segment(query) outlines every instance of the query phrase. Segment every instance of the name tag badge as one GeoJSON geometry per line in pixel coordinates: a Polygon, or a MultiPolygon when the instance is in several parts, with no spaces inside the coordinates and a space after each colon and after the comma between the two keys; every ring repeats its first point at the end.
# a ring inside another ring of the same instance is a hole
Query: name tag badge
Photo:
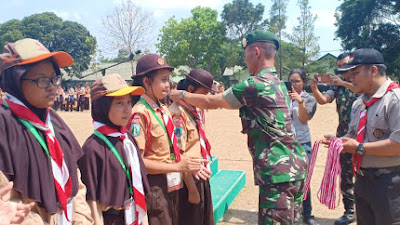
{"type": "Polygon", "coordinates": [[[182,174],[178,172],[175,172],[171,173],[167,173],[167,176],[168,192],[171,192],[179,189],[183,187],[182,180],[182,174]]]}
{"type": "Polygon", "coordinates": [[[136,204],[133,198],[130,198],[124,202],[124,209],[125,221],[125,225],[132,225],[136,224],[136,218],[137,220],[136,213],[136,204]]]}
{"type": "Polygon", "coordinates": [[[64,211],[60,210],[62,211],[58,214],[58,225],[72,225],[73,212],[73,208],[72,199],[67,205],[67,210],[68,216],[70,221],[68,221],[64,212],[64,211]]]}

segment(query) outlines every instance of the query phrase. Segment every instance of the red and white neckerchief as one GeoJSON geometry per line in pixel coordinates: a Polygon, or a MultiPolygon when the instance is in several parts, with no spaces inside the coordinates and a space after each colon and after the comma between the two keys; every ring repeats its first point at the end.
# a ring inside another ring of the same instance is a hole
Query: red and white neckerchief
{"type": "MultiPolygon", "coordinates": [[[[379,98],[373,98],[366,102],[363,99],[363,105],[360,112],[359,122],[358,126],[356,139],[359,143],[363,143],[365,134],[365,129],[367,121],[367,108],[383,97],[383,96],[379,98]]],[[[353,174],[354,174],[360,169],[362,156],[361,158],[361,156],[357,154],[353,154],[353,174]]],[[[391,90],[397,88],[399,88],[399,85],[393,82],[388,86],[388,87],[385,93],[385,94],[391,90]]]]}
{"type": "MultiPolygon", "coordinates": [[[[325,205],[330,209],[335,209],[339,205],[341,193],[339,191],[339,197],[337,197],[336,193],[338,185],[340,185],[340,176],[341,172],[340,159],[340,155],[343,150],[343,145],[341,140],[336,138],[330,142],[329,147],[328,155],[326,161],[326,165],[323,178],[321,182],[321,185],[319,190],[317,196],[320,202],[325,205]],[[337,182],[339,177],[339,183],[337,182]],[[337,198],[337,204],[335,203],[337,198]]],[[[313,147],[312,154],[310,159],[308,175],[306,179],[305,184],[303,191],[303,201],[307,198],[309,188],[312,175],[316,160],[319,146],[321,142],[321,140],[315,142],[313,147]]]]}
{"type": "MultiPolygon", "coordinates": [[[[212,158],[211,153],[211,146],[207,138],[206,137],[205,132],[203,128],[201,123],[201,119],[198,114],[196,110],[191,109],[184,101],[180,101],[179,103],[190,113],[196,122],[199,133],[200,138],[201,152],[203,159],[209,160],[208,159],[208,157],[212,158]]],[[[204,166],[207,166],[207,162],[206,163],[205,161],[204,166]]]]}
{"type": "Polygon", "coordinates": [[[168,114],[166,113],[162,107],[160,107],[160,112],[162,116],[165,127],[168,134],[171,140],[172,144],[173,151],[175,156],[175,159],[178,163],[180,160],[180,150],[178,146],[176,137],[174,131],[174,126],[172,120],[168,114]]]}
{"type": "Polygon", "coordinates": [[[58,201],[62,208],[65,217],[67,221],[71,222],[70,217],[72,215],[68,215],[67,204],[68,199],[71,197],[72,191],[72,183],[71,179],[69,175],[69,171],[64,159],[63,152],[59,143],[55,135],[53,127],[51,123],[51,119],[49,111],[51,109],[47,108],[46,120],[44,124],[30,109],[29,109],[19,100],[7,92],[5,95],[5,99],[10,109],[14,115],[20,118],[28,121],[36,128],[44,132],[45,134],[47,147],[49,151],[52,170],[58,201]]]}
{"type": "Polygon", "coordinates": [[[143,219],[146,214],[146,205],[145,200],[144,189],[142,181],[142,176],[140,168],[140,162],[138,156],[138,150],[129,138],[125,135],[128,131],[125,127],[121,127],[120,132],[116,129],[99,122],[95,121],[93,123],[94,129],[106,136],[119,138],[123,143],[124,148],[123,149],[128,162],[128,166],[131,176],[131,181],[133,192],[133,196],[136,206],[137,224],[141,224],[143,219]]]}

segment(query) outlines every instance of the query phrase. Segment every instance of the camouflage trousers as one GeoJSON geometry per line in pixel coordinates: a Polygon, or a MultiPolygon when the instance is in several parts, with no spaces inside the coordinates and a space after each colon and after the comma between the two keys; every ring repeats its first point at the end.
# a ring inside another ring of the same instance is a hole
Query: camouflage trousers
{"type": "Polygon", "coordinates": [[[302,212],[302,199],[303,195],[302,191],[304,183],[304,180],[299,180],[297,181],[281,183],[274,183],[266,185],[259,186],[259,202],[258,225],[269,225],[280,224],[284,225],[295,224],[301,224],[302,212]]]}
{"type": "Polygon", "coordinates": [[[352,154],[348,153],[341,153],[340,159],[341,167],[341,187],[342,195],[344,206],[346,213],[354,213],[354,183],[353,179],[352,158],[352,154]]]}

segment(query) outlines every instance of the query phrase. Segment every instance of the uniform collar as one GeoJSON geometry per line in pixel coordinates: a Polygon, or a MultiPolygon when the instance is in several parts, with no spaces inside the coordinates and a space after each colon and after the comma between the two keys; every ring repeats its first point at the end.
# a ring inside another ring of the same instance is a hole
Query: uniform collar
{"type": "Polygon", "coordinates": [[[264,68],[259,72],[257,76],[262,76],[263,74],[270,73],[275,74],[276,72],[276,68],[274,67],[267,67],[265,68],[264,68]]]}
{"type": "Polygon", "coordinates": [[[386,93],[389,86],[393,81],[389,78],[388,78],[383,85],[380,86],[378,90],[374,93],[372,97],[370,98],[366,95],[364,93],[363,98],[364,100],[368,100],[374,98],[382,98],[386,93]]]}
{"type": "Polygon", "coordinates": [[[160,110],[160,107],[162,105],[160,102],[160,106],[154,101],[148,96],[148,95],[144,94],[140,97],[144,100],[148,103],[148,104],[154,111],[159,110],[160,110]]]}

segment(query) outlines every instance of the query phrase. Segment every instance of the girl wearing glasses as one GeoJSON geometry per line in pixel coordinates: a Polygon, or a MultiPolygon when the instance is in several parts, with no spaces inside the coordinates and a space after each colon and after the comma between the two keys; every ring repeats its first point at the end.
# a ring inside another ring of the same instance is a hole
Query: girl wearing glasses
{"type": "Polygon", "coordinates": [[[5,186],[12,180],[14,185],[10,195],[2,199],[6,201],[21,203],[35,203],[31,211],[25,218],[22,224],[48,224],[52,225],[77,224],[92,224],[93,220],[90,215],[90,210],[85,200],[86,189],[80,179],[80,172],[77,166],[77,161],[83,154],[82,150],[73,134],[68,127],[58,115],[50,109],[54,102],[58,86],[61,82],[60,67],[70,66],[73,62],[72,56],[64,52],[49,52],[38,40],[28,39],[23,39],[13,43],[7,44],[4,48],[4,53],[0,55],[0,71],[2,83],[2,87],[6,93],[0,109],[0,177],[0,188],[5,186]]]}

